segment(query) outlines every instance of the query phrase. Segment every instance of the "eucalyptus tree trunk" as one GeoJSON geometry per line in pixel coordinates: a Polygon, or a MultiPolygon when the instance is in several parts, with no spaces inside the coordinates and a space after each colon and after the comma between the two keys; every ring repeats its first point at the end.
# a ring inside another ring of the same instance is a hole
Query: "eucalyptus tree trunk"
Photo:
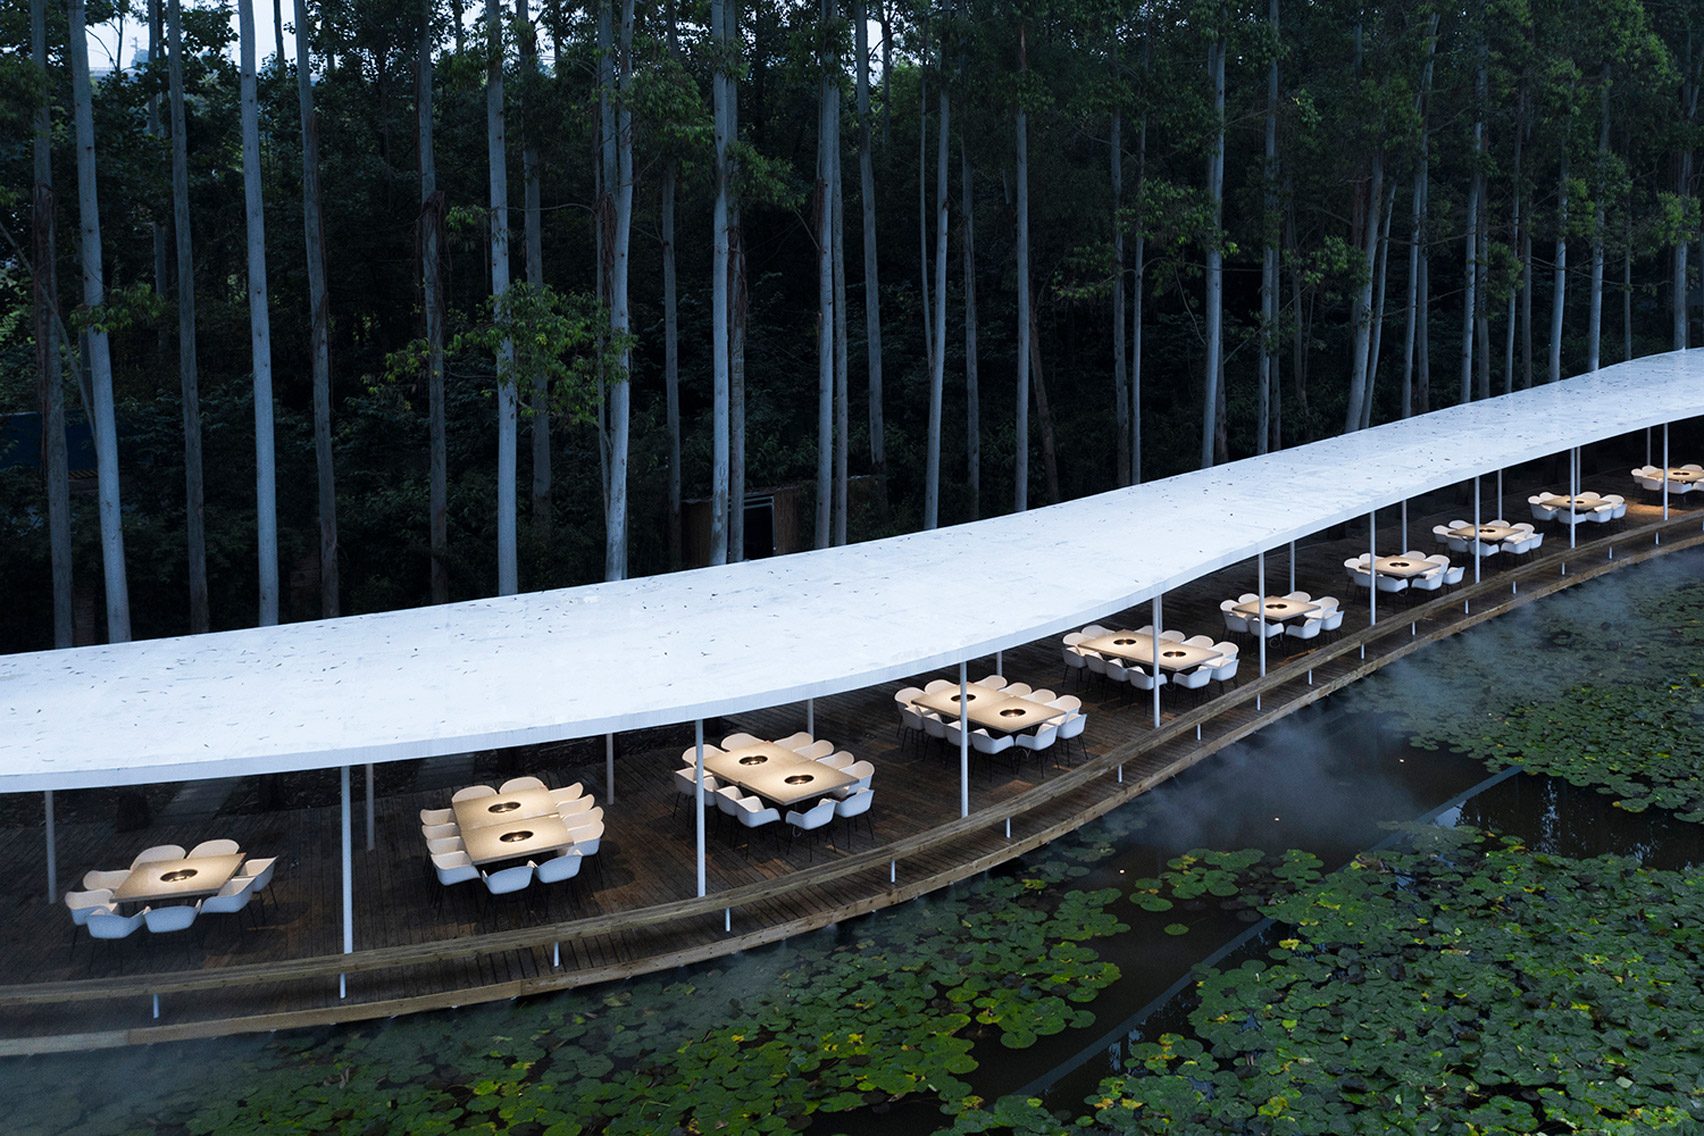
{"type": "MultiPolygon", "coordinates": [[[[1674,350],[1685,350],[1688,346],[1687,268],[1688,247],[1685,238],[1675,241],[1672,251],[1672,283],[1671,287],[1673,346],[1674,350]]],[[[1686,34],[1683,58],[1681,92],[1684,126],[1689,128],[1695,120],[1701,87],[1694,68],[1694,52],[1690,27],[1686,34]]],[[[1690,140],[1682,139],[1677,167],[1676,195],[1682,202],[1690,199],[1694,157],[1694,152],[1690,140]]]]}
{"type": "MultiPolygon", "coordinates": [[[[732,196],[729,212],[729,269],[728,300],[730,308],[728,340],[729,350],[727,414],[728,446],[727,481],[731,508],[728,527],[730,562],[744,560],[746,467],[745,364],[748,307],[747,268],[743,242],[742,213],[738,195],[732,196]]],[[[727,52],[737,57],[740,41],[737,24],[739,6],[736,0],[723,0],[722,32],[727,52]]],[[[726,79],[726,111],[728,139],[739,138],[737,94],[731,72],[726,79]]],[[[729,164],[729,189],[737,186],[738,164],[736,156],[729,164]]]]}
{"type": "MultiPolygon", "coordinates": [[[[1263,185],[1263,251],[1262,255],[1260,349],[1258,364],[1257,428],[1256,453],[1266,453],[1278,443],[1273,436],[1274,403],[1279,381],[1278,322],[1279,303],[1278,192],[1277,112],[1279,93],[1279,55],[1274,51],[1268,64],[1262,179],[1263,185]]],[[[1268,0],[1268,21],[1273,42],[1280,43],[1279,0],[1268,0]]]]}
{"type": "Polygon", "coordinates": [[[1369,367],[1370,337],[1374,306],[1373,293],[1377,272],[1380,230],[1384,192],[1384,153],[1380,147],[1373,152],[1371,174],[1365,209],[1365,229],[1361,253],[1362,277],[1353,301],[1351,318],[1353,327],[1350,373],[1344,432],[1360,430],[1368,395],[1367,380],[1369,367]]]}
{"type": "Polygon", "coordinates": [[[934,297],[935,308],[932,323],[936,338],[930,352],[931,372],[930,377],[926,467],[926,485],[923,528],[932,530],[939,524],[940,475],[944,382],[944,365],[947,336],[946,313],[947,274],[948,204],[948,141],[950,130],[950,110],[948,90],[943,75],[938,96],[935,214],[934,297]]]}
{"type": "Polygon", "coordinates": [[[283,30],[282,0],[274,0],[272,5],[274,20],[275,44],[275,67],[281,74],[286,66],[286,53],[283,30]]]}
{"type": "Polygon", "coordinates": [[[1565,300],[1567,257],[1567,230],[1569,210],[1569,157],[1565,142],[1559,172],[1557,205],[1558,227],[1555,250],[1555,266],[1548,359],[1548,381],[1553,383],[1561,380],[1560,363],[1562,328],[1565,300]]]}
{"type": "MultiPolygon", "coordinates": [[[[1530,265],[1519,254],[1522,248],[1524,183],[1522,175],[1527,92],[1523,83],[1517,104],[1516,124],[1513,135],[1512,189],[1511,196],[1510,247],[1516,251],[1520,267],[1520,277],[1508,300],[1505,361],[1506,368],[1505,393],[1512,391],[1516,383],[1516,348],[1523,297],[1530,301],[1530,265]]],[[[1524,377],[1523,386],[1530,386],[1530,372],[1524,377]]],[[[1525,361],[1530,369],[1530,357],[1525,361]]]]}
{"type": "MultiPolygon", "coordinates": [[[[494,309],[500,310],[510,285],[509,232],[501,0],[486,0],[487,46],[486,112],[490,240],[489,267],[494,309]]],[[[510,595],[518,592],[517,512],[517,397],[513,342],[505,337],[497,351],[498,451],[497,496],[498,595],[510,595]]]]}
{"type": "Polygon", "coordinates": [[[864,293],[868,386],[868,424],[871,473],[875,476],[878,515],[885,524],[888,514],[888,493],[885,462],[885,433],[883,395],[883,368],[877,249],[876,207],[869,97],[870,49],[868,39],[866,0],[857,0],[853,14],[856,62],[856,107],[859,124],[859,152],[863,247],[864,293]]]}
{"type": "Polygon", "coordinates": [[[975,520],[980,518],[980,401],[978,367],[977,319],[975,276],[974,207],[973,169],[962,130],[960,144],[963,271],[966,404],[966,456],[970,519],[975,520]]]}
{"type": "MultiPolygon", "coordinates": [[[[1028,135],[1027,113],[1020,97],[1015,122],[1016,194],[1017,342],[1016,347],[1016,390],[1014,456],[1014,511],[1027,511],[1029,472],[1030,337],[1032,325],[1031,314],[1029,238],[1028,135]]],[[[1020,67],[1027,72],[1027,26],[1019,25],[1020,67]]]]}
{"type": "MultiPolygon", "coordinates": [[[[726,29],[726,7],[735,0],[712,0],[710,20],[716,63],[712,88],[716,191],[712,217],[711,322],[713,407],[712,412],[711,506],[710,564],[722,564],[730,561],[730,422],[729,289],[730,267],[729,200],[730,178],[728,148],[732,140],[727,107],[733,96],[731,78],[727,69],[727,54],[732,49],[726,29]]],[[[668,202],[671,226],[665,237],[672,258],[672,201],[668,202]]],[[[671,509],[678,509],[675,496],[671,496],[671,509]]]]}
{"type": "Polygon", "coordinates": [[[831,58],[828,39],[835,16],[835,0],[821,0],[820,10],[822,46],[820,60],[818,133],[815,198],[818,284],[818,371],[817,478],[814,533],[816,549],[828,547],[831,539],[833,463],[834,355],[832,184],[834,173],[833,115],[839,96],[830,70],[831,58]]]}
{"type": "MultiPolygon", "coordinates": [[[[153,246],[153,282],[155,295],[162,298],[168,293],[167,226],[156,218],[149,222],[153,246]]],[[[147,11],[149,30],[149,69],[157,76],[164,35],[161,6],[161,0],[148,0],[147,11]]],[[[165,133],[160,111],[160,98],[152,85],[146,106],[147,117],[146,136],[155,139],[162,139],[165,133]]],[[[164,322],[158,325],[159,356],[164,357],[168,333],[164,322]]]]}
{"type": "Polygon", "coordinates": [[[1111,118],[1109,143],[1112,202],[1111,210],[1113,257],[1112,292],[1112,350],[1115,415],[1115,480],[1120,487],[1129,485],[1129,391],[1127,385],[1127,365],[1124,333],[1126,309],[1124,233],[1120,215],[1122,204],[1122,111],[1115,106],[1111,118]]]}
{"type": "MultiPolygon", "coordinates": [[[[1419,268],[1416,337],[1415,413],[1427,413],[1430,409],[1431,376],[1429,323],[1430,309],[1430,235],[1429,227],[1424,232],[1424,242],[1419,268]]],[[[1425,186],[1426,200],[1422,207],[1424,211],[1429,209],[1429,174],[1425,186]]]]}
{"type": "MultiPolygon", "coordinates": [[[[523,197],[523,234],[526,280],[535,292],[545,286],[542,259],[540,125],[539,118],[526,102],[542,82],[537,53],[537,29],[530,17],[529,0],[516,0],[516,24],[521,70],[521,95],[518,108],[522,138],[523,197]]],[[[530,393],[531,483],[530,515],[535,536],[547,544],[553,528],[552,491],[552,457],[550,395],[546,375],[535,375],[530,393]]]]}
{"type": "Polygon", "coordinates": [[[55,207],[51,160],[51,89],[48,79],[49,62],[46,29],[46,0],[30,0],[31,49],[41,93],[33,112],[33,176],[32,225],[33,250],[32,297],[42,434],[42,464],[46,480],[55,648],[72,646],[75,638],[73,596],[71,522],[60,347],[56,259],[55,207]]]}
{"type": "Polygon", "coordinates": [[[1597,159],[1595,201],[1591,248],[1590,312],[1588,324],[1587,372],[1599,370],[1603,297],[1607,183],[1606,174],[1609,151],[1611,69],[1607,61],[1602,67],[1600,86],[1600,125],[1597,159]]]}
{"type": "MultiPolygon", "coordinates": [[[[933,374],[933,352],[936,344],[931,294],[928,186],[928,133],[927,68],[925,63],[919,70],[918,142],[917,161],[918,175],[917,186],[920,289],[920,309],[923,322],[926,370],[933,374]]],[[[928,48],[927,7],[925,7],[924,40],[923,54],[926,59],[928,48]]]]}
{"type": "Polygon", "coordinates": [[[256,68],[256,47],[251,0],[238,0],[241,59],[240,84],[243,171],[247,242],[247,273],[253,373],[256,467],[256,522],[259,559],[259,624],[266,627],[278,622],[279,578],[276,514],[275,459],[269,316],[256,68]]]}
{"type": "Polygon", "coordinates": [[[847,300],[844,258],[844,183],[841,154],[839,101],[837,98],[834,115],[834,174],[832,192],[834,342],[835,346],[835,435],[833,544],[847,544],[849,521],[849,358],[847,300]]]}
{"type": "Polygon", "coordinates": [[[1361,410],[1360,429],[1367,429],[1371,426],[1377,378],[1382,351],[1382,338],[1385,321],[1389,260],[1391,248],[1391,234],[1397,185],[1396,179],[1392,178],[1387,182],[1382,210],[1378,263],[1365,388],[1365,394],[1361,410]]]}
{"type": "Polygon", "coordinates": [[[1483,157],[1484,153],[1486,70],[1485,46],[1482,40],[1479,46],[1475,72],[1474,95],[1476,114],[1472,132],[1472,171],[1467,207],[1464,270],[1462,341],[1460,356],[1459,401],[1464,404],[1472,400],[1474,331],[1477,311],[1479,212],[1484,190],[1483,157]]]}
{"type": "Polygon", "coordinates": [[[1427,27],[1427,53],[1416,102],[1419,131],[1419,147],[1413,181],[1410,222],[1408,285],[1405,318],[1402,373],[1398,417],[1407,418],[1413,411],[1413,389],[1416,337],[1419,321],[1419,292],[1420,263],[1425,242],[1426,206],[1429,172],[1429,109],[1437,42],[1438,14],[1429,16],[1427,27]]]}
{"type": "Polygon", "coordinates": [[[1200,450],[1200,466],[1205,469],[1214,465],[1218,432],[1219,385],[1221,376],[1223,285],[1221,227],[1225,139],[1225,43],[1221,35],[1209,46],[1208,73],[1212,85],[1214,126],[1209,148],[1206,183],[1209,208],[1209,232],[1205,271],[1205,319],[1206,355],[1204,371],[1203,425],[1200,450]]]}
{"type": "Polygon", "coordinates": [[[1632,321],[1632,219],[1631,210],[1625,210],[1622,267],[1622,314],[1623,362],[1633,358],[1632,321]]]}
{"type": "Polygon", "coordinates": [[[1056,503],[1061,499],[1059,485],[1054,423],[1042,365],[1039,342],[1038,314],[1032,305],[1031,312],[1032,328],[1029,340],[1029,350],[1033,375],[1043,463],[1044,485],[1050,503],[1056,503]]]}
{"type": "MultiPolygon", "coordinates": [[[[679,397],[677,260],[675,238],[676,185],[678,173],[678,159],[672,150],[664,160],[660,189],[660,208],[664,326],[664,374],[666,426],[669,438],[669,508],[668,531],[669,567],[677,571],[683,564],[681,521],[682,486],[681,477],[681,431],[679,397]]],[[[673,0],[668,0],[666,10],[668,47],[671,58],[678,61],[679,53],[676,6],[673,0]]],[[[713,21],[720,16],[713,12],[713,21]]]]}
{"type": "Polygon", "coordinates": [[[211,628],[205,547],[204,483],[198,381],[197,325],[193,249],[188,182],[187,143],[180,0],[169,0],[167,13],[169,50],[169,107],[179,341],[178,346],[184,443],[185,479],[186,539],[191,633],[203,633],[211,628]]]}
{"type": "Polygon", "coordinates": [[[339,615],[338,542],[332,444],[329,351],[329,313],[319,171],[317,125],[312,96],[310,55],[311,25],[304,0],[295,0],[298,102],[302,128],[304,224],[310,308],[310,344],[313,396],[314,441],[318,498],[321,604],[323,618],[339,615]]]}
{"type": "Polygon", "coordinates": [[[630,325],[629,296],[629,264],[634,190],[632,93],[634,67],[633,60],[634,0],[623,0],[619,34],[619,102],[617,108],[617,178],[614,195],[614,228],[612,252],[610,320],[613,334],[621,338],[619,357],[620,373],[611,385],[609,395],[610,454],[608,515],[606,523],[606,580],[622,580],[628,576],[628,475],[630,436],[630,404],[632,352],[628,336],[630,325]]]}
{"type": "Polygon", "coordinates": [[[420,190],[419,231],[424,319],[428,347],[427,366],[430,447],[429,468],[430,582],[432,603],[446,603],[449,599],[447,532],[447,453],[444,376],[445,324],[442,290],[441,253],[444,231],[444,198],[436,186],[433,123],[433,78],[431,16],[431,0],[423,0],[417,41],[416,82],[420,190]]]}
{"type": "Polygon", "coordinates": [[[1490,213],[1488,199],[1482,194],[1479,218],[1479,247],[1482,254],[1477,265],[1478,279],[1476,289],[1478,303],[1475,315],[1474,330],[1476,341],[1475,370],[1476,378],[1476,398],[1483,399],[1490,397],[1489,285],[1490,213]]]}
{"type": "MultiPolygon", "coordinates": [[[[1145,294],[1145,264],[1147,219],[1144,206],[1139,216],[1133,256],[1132,270],[1130,347],[1127,362],[1129,372],[1131,420],[1130,425],[1130,482],[1134,485],[1142,482],[1142,408],[1141,404],[1143,345],[1143,318],[1145,294]]],[[[1139,120],[1136,157],[1137,161],[1136,190],[1139,207],[1144,202],[1148,117],[1145,110],[1139,120]]],[[[1151,57],[1152,29],[1150,21],[1143,41],[1142,62],[1143,72],[1147,73],[1151,57]]]]}

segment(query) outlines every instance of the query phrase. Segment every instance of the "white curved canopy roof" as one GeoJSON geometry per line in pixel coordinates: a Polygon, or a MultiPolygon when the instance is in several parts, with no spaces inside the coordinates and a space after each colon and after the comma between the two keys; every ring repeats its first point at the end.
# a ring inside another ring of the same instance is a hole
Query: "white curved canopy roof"
{"type": "Polygon", "coordinates": [[[85,787],[341,766],[562,739],[684,721],[878,684],[1069,629],[1325,527],[1473,475],[1704,412],[1704,350],[1647,357],[1590,375],[1217,467],[1011,516],[824,551],[608,584],[267,628],[0,657],[0,792],[85,787]]]}

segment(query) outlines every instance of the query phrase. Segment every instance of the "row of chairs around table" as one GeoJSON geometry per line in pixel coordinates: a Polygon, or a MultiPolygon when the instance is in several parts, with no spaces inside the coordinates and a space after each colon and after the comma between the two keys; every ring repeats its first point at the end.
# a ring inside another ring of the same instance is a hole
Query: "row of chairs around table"
{"type": "Polygon", "coordinates": [[[419,813],[422,834],[437,882],[445,887],[481,880],[490,896],[506,895],[521,891],[536,881],[541,884],[563,883],[576,878],[588,862],[598,871],[597,855],[605,829],[604,811],[579,782],[565,788],[552,790],[538,777],[524,776],[505,781],[499,789],[484,785],[464,787],[452,795],[452,803],[531,790],[548,790],[568,831],[570,843],[554,850],[554,855],[541,862],[532,861],[488,872],[471,863],[452,809],[421,809],[419,813]]]}
{"type": "Polygon", "coordinates": [[[76,927],[83,927],[93,940],[118,940],[127,938],[145,926],[150,933],[175,933],[189,930],[201,915],[241,913],[257,898],[264,902],[264,893],[274,876],[277,858],[246,858],[230,881],[215,895],[189,903],[148,905],[133,913],[121,914],[114,893],[137,867],[149,863],[199,857],[233,855],[242,851],[237,841],[228,839],[206,840],[189,849],[173,844],[155,845],[137,854],[129,869],[94,869],[85,873],[80,890],[68,890],[62,899],[76,927]]]}
{"type": "Polygon", "coordinates": [[[1453,551],[1485,558],[1501,554],[1526,555],[1535,551],[1543,545],[1545,534],[1536,530],[1533,524],[1527,521],[1511,522],[1503,518],[1494,518],[1484,524],[1512,529],[1519,534],[1500,541],[1488,541],[1477,537],[1469,538],[1458,535],[1454,530],[1474,527],[1464,520],[1453,520],[1446,525],[1433,526],[1434,537],[1453,551]]]}
{"type": "MultiPolygon", "coordinates": [[[[1038,755],[1059,743],[1067,750],[1074,739],[1081,748],[1087,716],[1081,712],[1081,699],[1019,682],[1010,682],[1001,674],[990,674],[970,684],[1011,697],[1025,699],[1053,709],[1064,711],[1062,715],[1023,732],[995,734],[983,728],[973,726],[969,738],[971,749],[989,757],[1010,750],[1033,752],[1038,755]]],[[[961,745],[963,735],[961,722],[914,703],[922,695],[958,690],[958,683],[948,679],[934,679],[921,688],[907,687],[897,691],[894,697],[899,712],[901,744],[913,737],[921,742],[933,740],[952,748],[961,745]]]]}
{"type": "MultiPolygon", "coordinates": [[[[1667,477],[1667,472],[1661,467],[1646,465],[1630,471],[1634,480],[1641,488],[1653,493],[1662,494],[1666,479],[1668,492],[1671,496],[1693,492],[1704,492],[1704,480],[1682,481],[1667,477]]],[[[1704,466],[1694,463],[1674,468],[1695,474],[1704,475],[1704,466]]]]}
{"type": "MultiPolygon", "coordinates": [[[[1097,625],[1091,625],[1062,639],[1066,667],[1081,667],[1090,673],[1137,690],[1150,692],[1157,687],[1170,685],[1177,689],[1199,691],[1213,682],[1225,683],[1236,680],[1240,667],[1240,647],[1233,641],[1215,641],[1208,635],[1187,636],[1184,632],[1173,629],[1159,631],[1157,637],[1161,642],[1178,643],[1214,652],[1215,657],[1195,667],[1174,672],[1154,671],[1140,661],[1104,656],[1080,644],[1111,633],[1110,629],[1097,625]],[[1073,662],[1073,654],[1081,662],[1073,662]]],[[[1241,601],[1227,601],[1221,605],[1227,630],[1237,633],[1247,633],[1248,622],[1228,609],[1241,601]]],[[[1155,628],[1150,624],[1136,629],[1136,635],[1155,636],[1155,628]]]]}
{"type": "MultiPolygon", "coordinates": [[[[849,846],[855,819],[862,817],[874,840],[873,824],[869,815],[873,804],[874,763],[860,759],[807,732],[801,731],[773,743],[857,779],[851,784],[834,791],[806,809],[781,810],[731,783],[724,784],[710,772],[704,773],[705,808],[716,808],[718,829],[726,821],[738,825],[747,837],[748,856],[750,833],[783,822],[793,837],[826,829],[835,819],[845,819],[849,846]]],[[[689,747],[681,753],[681,767],[676,772],[676,812],[683,798],[696,797],[697,747],[689,747]]],[[[706,758],[763,743],[763,739],[739,731],[724,738],[721,746],[705,745],[706,758]]]]}
{"type": "Polygon", "coordinates": [[[1448,556],[1440,553],[1428,555],[1419,550],[1411,550],[1401,554],[1404,559],[1427,563],[1432,566],[1421,574],[1409,577],[1396,577],[1372,571],[1370,556],[1366,554],[1344,560],[1345,570],[1352,583],[1361,588],[1392,594],[1423,592],[1434,592],[1461,584],[1465,575],[1465,566],[1453,564],[1448,556]]]}
{"type": "MultiPolygon", "coordinates": [[[[1593,523],[1606,524],[1625,518],[1629,506],[1624,497],[1618,494],[1599,495],[1589,491],[1580,492],[1577,501],[1566,496],[1545,491],[1527,498],[1533,517],[1538,520],[1572,524],[1593,523]]],[[[1682,486],[1688,483],[1675,482],[1674,486],[1682,486]]],[[[1657,487],[1660,492],[1660,480],[1657,487]]]]}

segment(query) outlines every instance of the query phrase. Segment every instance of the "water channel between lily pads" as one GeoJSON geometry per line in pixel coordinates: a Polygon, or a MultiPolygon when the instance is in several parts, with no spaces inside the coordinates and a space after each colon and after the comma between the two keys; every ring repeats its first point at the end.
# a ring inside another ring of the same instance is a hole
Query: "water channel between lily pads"
{"type": "Polygon", "coordinates": [[[1149,913],[1129,901],[1138,880],[1156,878],[1192,849],[1259,849],[1275,857],[1312,855],[1328,873],[1390,837],[1388,825],[1422,818],[1517,836],[1530,851],[1568,857],[1628,856],[1651,868],[1694,871],[1704,860],[1704,778],[1686,738],[1704,736],[1704,551],[1668,556],[1537,602],[1419,653],[1233,747],[1108,817],[990,876],[899,908],[721,962],[626,984],[375,1025],[0,1063],[0,1088],[15,1105],[14,1130],[42,1133],[496,1131],[562,1136],[582,1131],[670,1131],[681,1125],[822,1132],[925,1132],[952,1124],[944,1099],[1034,1093],[1060,1115],[1079,1115],[1102,1077],[1119,1071],[1127,1042],[1189,1028],[1177,1001],[1155,1002],[1213,953],[1262,923],[1254,904],[1211,890],[1149,913]],[[1671,746],[1677,763],[1643,779],[1621,766],[1616,747],[1671,746]],[[1552,742],[1560,730],[1591,743],[1585,757],[1532,757],[1574,750],[1552,742]],[[1558,776],[1524,771],[1496,780],[1497,767],[1548,765],[1558,776]]]}

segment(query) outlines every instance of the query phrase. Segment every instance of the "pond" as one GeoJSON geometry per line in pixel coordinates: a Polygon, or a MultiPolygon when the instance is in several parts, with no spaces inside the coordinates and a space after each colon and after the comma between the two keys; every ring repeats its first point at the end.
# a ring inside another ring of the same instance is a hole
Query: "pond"
{"type": "Polygon", "coordinates": [[[364,1026],[0,1063],[15,1130],[46,1133],[493,1132],[561,1136],[582,1132],[740,1132],[1118,1131],[1293,1132],[1417,1130],[1683,1130],[1704,1120],[1704,630],[1704,555],[1686,552],[1614,573],[1435,645],[1231,749],[1095,824],[989,876],[905,906],[732,959],[615,986],[364,1026]]]}

